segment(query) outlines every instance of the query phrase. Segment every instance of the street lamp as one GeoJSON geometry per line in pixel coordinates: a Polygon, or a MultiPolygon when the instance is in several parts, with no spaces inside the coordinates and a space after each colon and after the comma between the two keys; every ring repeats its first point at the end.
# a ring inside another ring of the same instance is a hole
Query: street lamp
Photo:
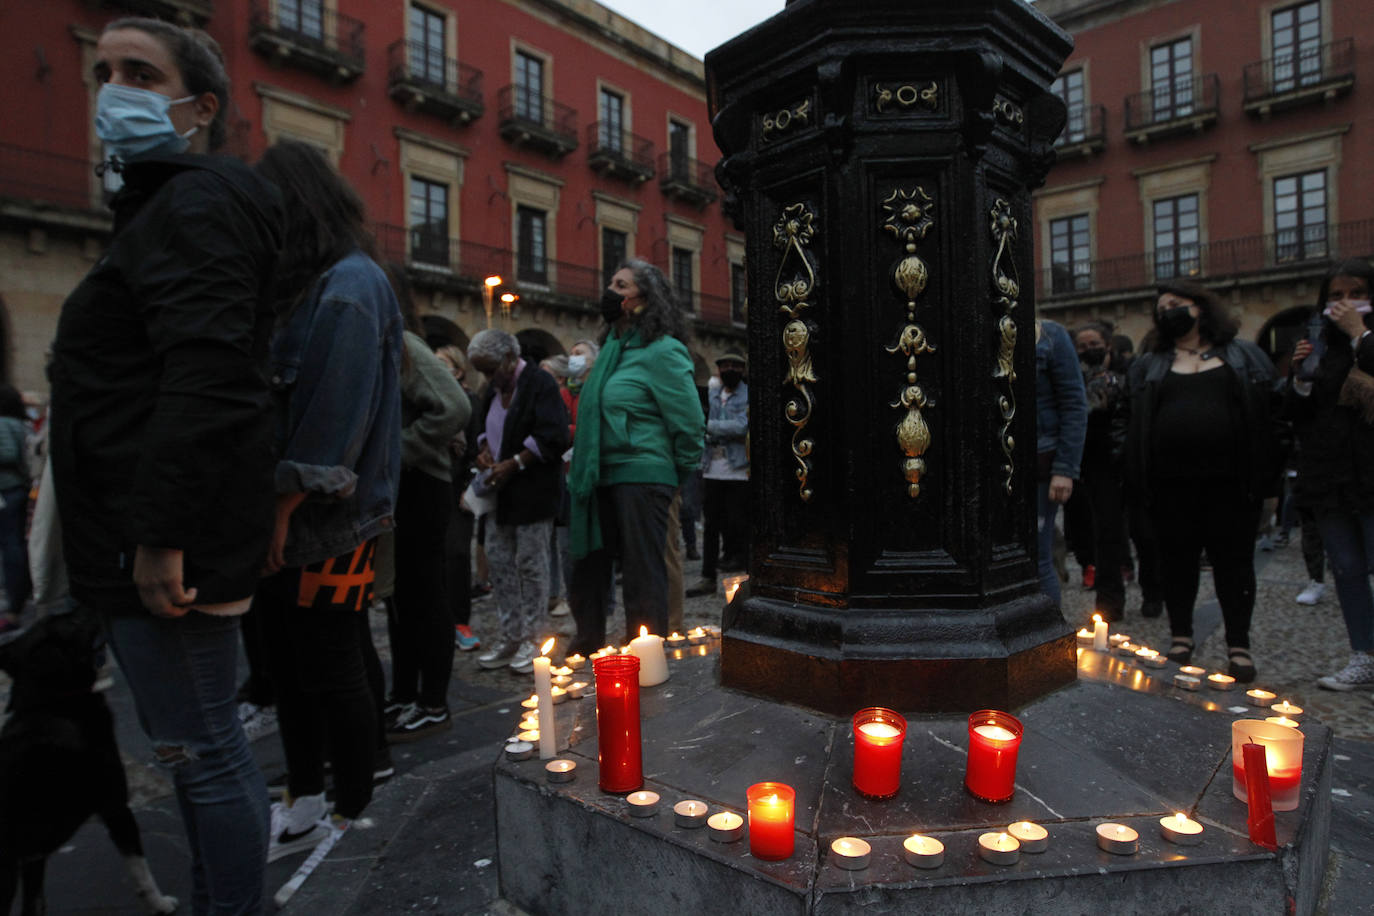
{"type": "Polygon", "coordinates": [[[503,321],[509,326],[511,318],[511,311],[514,303],[519,300],[520,296],[508,292],[501,295],[500,299],[502,304],[501,308],[503,321]]]}
{"type": "Polygon", "coordinates": [[[497,275],[492,275],[484,278],[483,297],[483,303],[486,322],[486,326],[490,329],[493,310],[493,300],[494,289],[503,282],[502,278],[497,275]]]}

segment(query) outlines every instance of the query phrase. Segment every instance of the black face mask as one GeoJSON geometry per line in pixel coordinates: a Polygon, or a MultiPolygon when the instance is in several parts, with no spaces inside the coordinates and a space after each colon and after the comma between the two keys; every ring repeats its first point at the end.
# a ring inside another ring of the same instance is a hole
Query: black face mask
{"type": "Polygon", "coordinates": [[[613,324],[621,318],[623,313],[624,296],[609,289],[605,289],[602,294],[600,301],[600,312],[603,319],[609,324],[613,324]]]}
{"type": "Polygon", "coordinates": [[[723,370],[719,373],[724,388],[728,390],[733,390],[741,383],[743,375],[741,371],[735,370],[723,370]]]}
{"type": "Polygon", "coordinates": [[[1188,334],[1196,324],[1197,320],[1189,311],[1189,306],[1184,305],[1170,308],[1156,314],[1156,322],[1162,334],[1169,340],[1175,340],[1188,334]]]}
{"type": "Polygon", "coordinates": [[[1096,367],[1103,365],[1106,359],[1107,351],[1101,348],[1089,348],[1079,353],[1080,362],[1085,366],[1096,367]]]}

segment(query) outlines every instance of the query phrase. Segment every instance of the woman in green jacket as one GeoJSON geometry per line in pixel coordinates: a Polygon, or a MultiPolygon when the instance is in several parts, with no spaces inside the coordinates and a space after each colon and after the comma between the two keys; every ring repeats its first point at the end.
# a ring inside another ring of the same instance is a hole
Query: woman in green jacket
{"type": "Polygon", "coordinates": [[[668,635],[667,575],[664,560],[670,506],[676,490],[698,466],[703,446],[703,418],[695,385],[693,364],[683,340],[686,327],[663,273],[645,261],[631,260],[618,268],[600,302],[605,326],[600,354],[582,389],[568,485],[571,493],[570,552],[574,560],[570,599],[579,634],[569,652],[590,652],[605,644],[605,618],[614,559],[622,570],[627,638],[646,625],[653,634],[668,635]]]}

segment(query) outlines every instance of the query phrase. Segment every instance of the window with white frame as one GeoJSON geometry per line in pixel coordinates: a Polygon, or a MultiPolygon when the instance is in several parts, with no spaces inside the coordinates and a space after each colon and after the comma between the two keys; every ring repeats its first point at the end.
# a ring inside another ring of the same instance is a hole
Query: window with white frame
{"type": "Polygon", "coordinates": [[[1275,235],[1275,255],[1278,261],[1302,260],[1325,257],[1327,253],[1327,178],[1325,169],[1274,178],[1273,188],[1275,235]]]}
{"type": "Polygon", "coordinates": [[[522,51],[517,51],[515,63],[515,85],[514,112],[518,118],[538,124],[544,124],[545,93],[544,82],[544,62],[542,58],[522,51]]]}
{"type": "Polygon", "coordinates": [[[603,87],[599,93],[599,145],[601,150],[617,154],[623,152],[623,141],[625,126],[625,99],[623,95],[603,87]]]}
{"type": "Polygon", "coordinates": [[[408,56],[410,76],[414,78],[443,88],[446,83],[446,16],[418,4],[412,4],[409,9],[408,32],[408,56]]]}
{"type": "Polygon", "coordinates": [[[1273,54],[1273,91],[1280,92],[1317,83],[1322,79],[1322,28],[1320,0],[1303,3],[1274,11],[1271,15],[1273,54]]]}
{"type": "Polygon", "coordinates": [[[1060,75],[1054,81],[1050,89],[1064,101],[1067,111],[1067,122],[1065,128],[1058,141],[1059,144],[1080,142],[1085,138],[1088,129],[1084,72],[1082,67],[1060,75]]]}
{"type": "Polygon", "coordinates": [[[1187,37],[1152,47],[1150,53],[1150,65],[1152,116],[1153,121],[1166,121],[1190,115],[1193,111],[1194,101],[1194,87],[1191,37],[1187,37]]]}
{"type": "Polygon", "coordinates": [[[1183,276],[1195,276],[1201,272],[1200,230],[1199,198],[1197,194],[1186,194],[1181,196],[1153,201],[1152,209],[1155,278],[1160,280],[1183,276]]]}
{"type": "Polygon", "coordinates": [[[1091,244],[1088,214],[1079,214],[1050,221],[1051,287],[1053,293],[1059,294],[1091,289],[1091,244]]]}
{"type": "Polygon", "coordinates": [[[449,213],[449,188],[446,184],[412,176],[410,180],[409,211],[410,248],[412,261],[446,267],[449,262],[449,239],[448,235],[449,213]]]}
{"type": "Polygon", "coordinates": [[[286,32],[292,32],[304,38],[320,41],[324,38],[324,0],[276,0],[277,27],[286,32]]]}

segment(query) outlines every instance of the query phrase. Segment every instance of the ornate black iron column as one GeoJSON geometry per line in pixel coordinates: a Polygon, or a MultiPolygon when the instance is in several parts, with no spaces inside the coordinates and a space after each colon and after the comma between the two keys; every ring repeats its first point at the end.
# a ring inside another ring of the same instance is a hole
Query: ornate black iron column
{"type": "Polygon", "coordinates": [[[750,586],[727,610],[722,662],[724,685],[838,714],[875,702],[915,712],[1015,706],[1074,680],[1074,636],[1055,607],[1038,590],[1035,563],[1036,508],[1033,265],[1030,189],[1043,182],[1066,112],[1047,87],[1072,46],[1070,38],[1022,0],[791,0],[783,12],[706,56],[715,136],[726,157],[716,169],[736,221],[747,231],[754,541],[750,586]]]}

